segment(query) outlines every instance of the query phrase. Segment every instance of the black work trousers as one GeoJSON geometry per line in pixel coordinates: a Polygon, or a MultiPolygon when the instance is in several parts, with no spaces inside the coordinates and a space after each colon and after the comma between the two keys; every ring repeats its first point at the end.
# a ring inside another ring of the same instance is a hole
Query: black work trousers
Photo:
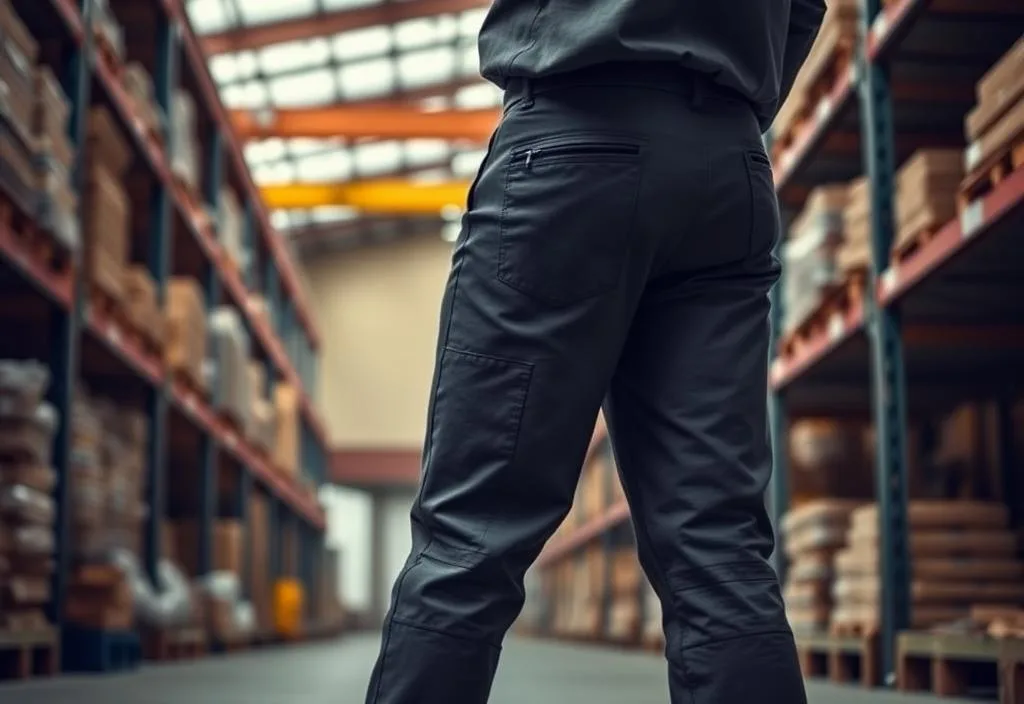
{"type": "Polygon", "coordinates": [[[367,704],[485,704],[504,636],[524,605],[524,574],[569,510],[598,411],[604,407],[645,570],[662,602],[672,704],[803,704],[806,698],[776,576],[768,561],[775,542],[763,500],[772,465],[767,419],[769,290],[777,278],[778,205],[756,118],[748,103],[672,67],[612,66],[516,85],[507,92],[504,115],[472,187],[443,302],[420,488],[412,512],[413,550],[396,582],[367,704]]]}

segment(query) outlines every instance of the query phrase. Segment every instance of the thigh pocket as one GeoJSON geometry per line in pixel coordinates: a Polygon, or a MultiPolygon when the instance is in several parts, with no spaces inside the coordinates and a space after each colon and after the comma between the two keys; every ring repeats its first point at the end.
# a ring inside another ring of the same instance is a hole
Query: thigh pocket
{"type": "Polygon", "coordinates": [[[779,239],[781,230],[780,215],[771,164],[765,153],[760,150],[748,150],[746,154],[746,165],[750,191],[750,200],[749,251],[750,255],[759,255],[771,251],[779,239]]]}
{"type": "Polygon", "coordinates": [[[491,517],[499,510],[510,465],[515,455],[522,418],[533,370],[531,364],[449,349],[442,352],[430,424],[430,437],[421,489],[421,507],[443,521],[447,515],[455,518],[468,543],[481,538],[491,517]]]}
{"type": "Polygon", "coordinates": [[[628,250],[641,172],[642,144],[621,138],[583,133],[540,142],[513,151],[507,164],[497,278],[507,285],[531,297],[553,305],[564,305],[594,297],[614,289],[620,279],[628,250]]]}

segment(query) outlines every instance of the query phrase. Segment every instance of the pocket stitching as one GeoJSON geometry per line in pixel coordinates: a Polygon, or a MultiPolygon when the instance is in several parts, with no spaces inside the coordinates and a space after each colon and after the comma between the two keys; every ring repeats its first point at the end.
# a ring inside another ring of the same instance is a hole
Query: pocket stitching
{"type": "MultiPolygon", "coordinates": [[[[617,286],[622,276],[621,267],[615,281],[603,285],[585,294],[563,295],[547,295],[537,290],[536,286],[527,282],[506,267],[508,249],[506,233],[510,185],[513,173],[518,173],[510,160],[506,165],[502,207],[499,224],[499,233],[497,279],[514,289],[541,302],[553,305],[566,305],[583,302],[600,296],[617,286]]],[[[641,151],[634,155],[611,154],[603,156],[599,154],[587,155],[585,159],[574,159],[569,162],[575,165],[588,164],[627,164],[636,169],[628,207],[628,220],[627,231],[622,235],[627,242],[635,226],[637,204],[642,178],[641,166],[644,159],[641,143],[641,151]]]]}
{"type": "MultiPolygon", "coordinates": [[[[748,149],[744,154],[749,196],[747,248],[747,258],[754,256],[754,235],[756,226],[755,205],[755,169],[761,169],[771,174],[771,165],[769,160],[758,152],[748,149]]],[[[773,180],[769,177],[769,184],[773,180]]]]}

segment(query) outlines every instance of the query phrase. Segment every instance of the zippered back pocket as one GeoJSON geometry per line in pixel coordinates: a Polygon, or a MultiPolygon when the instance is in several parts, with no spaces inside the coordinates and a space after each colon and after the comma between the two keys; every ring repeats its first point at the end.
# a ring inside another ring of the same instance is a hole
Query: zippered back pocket
{"type": "Polygon", "coordinates": [[[528,168],[536,164],[562,161],[580,161],[595,160],[606,161],[616,159],[635,159],[640,155],[641,149],[639,144],[623,142],[575,141],[571,142],[541,144],[517,150],[512,153],[510,165],[528,168]]]}

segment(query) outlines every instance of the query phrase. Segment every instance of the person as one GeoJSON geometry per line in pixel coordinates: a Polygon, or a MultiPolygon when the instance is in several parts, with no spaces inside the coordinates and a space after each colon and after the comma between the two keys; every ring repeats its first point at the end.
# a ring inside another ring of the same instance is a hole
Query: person
{"type": "Polygon", "coordinates": [[[662,603],[671,700],[675,704],[801,704],[807,700],[771,557],[775,540],[763,500],[772,465],[767,413],[770,292],[781,268],[774,251],[780,236],[778,204],[762,137],[807,55],[826,11],[823,0],[495,0],[478,36],[482,75],[505,90],[503,114],[472,186],[443,299],[420,485],[412,510],[413,549],[393,588],[380,654],[368,687],[367,704],[482,704],[487,702],[504,636],[524,604],[524,574],[569,510],[602,402],[635,530],[640,561],[662,603]]]}

